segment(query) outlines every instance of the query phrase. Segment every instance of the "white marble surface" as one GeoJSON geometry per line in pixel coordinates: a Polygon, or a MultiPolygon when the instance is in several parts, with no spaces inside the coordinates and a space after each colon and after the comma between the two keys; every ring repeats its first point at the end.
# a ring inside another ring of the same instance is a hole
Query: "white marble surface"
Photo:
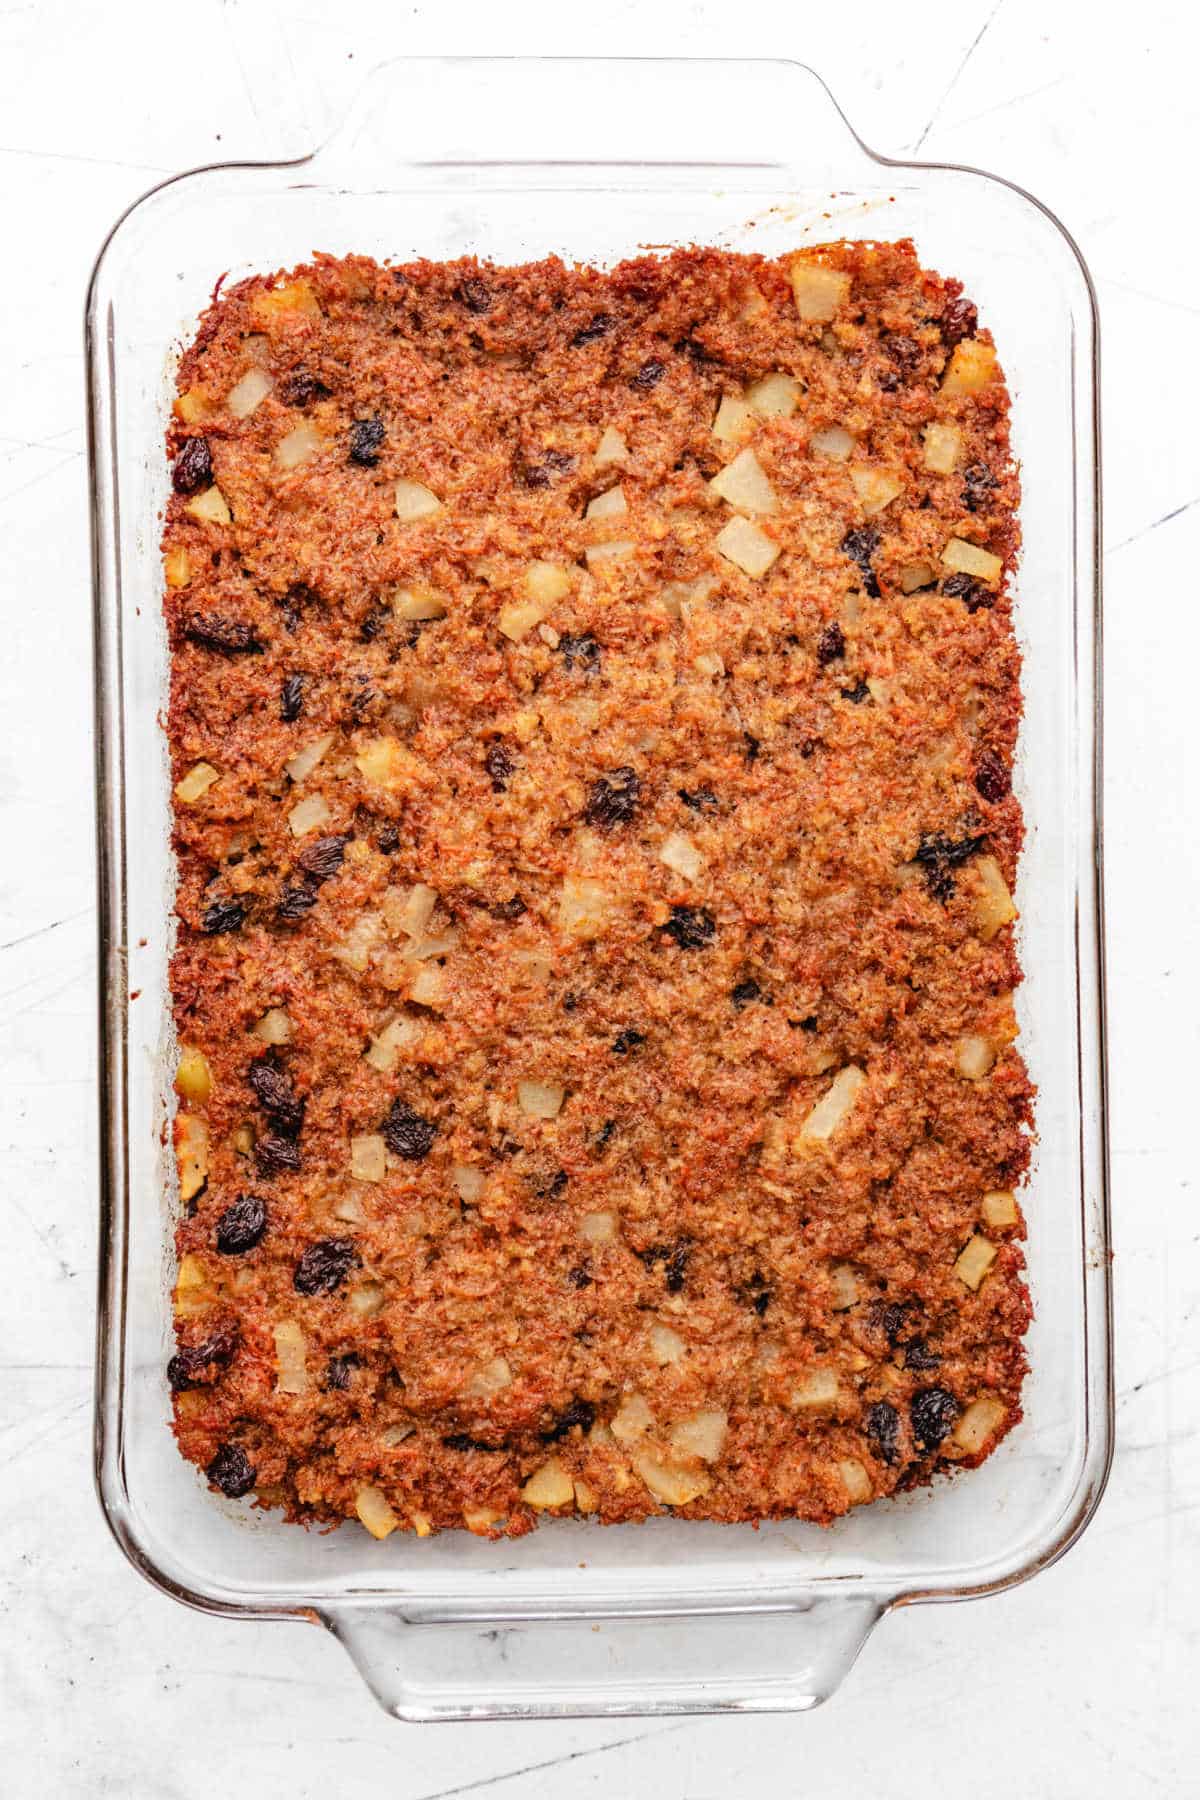
{"type": "Polygon", "coordinates": [[[597,10],[536,1],[514,7],[208,0],[44,0],[0,6],[0,186],[7,251],[0,288],[0,567],[6,639],[0,666],[0,1498],[0,1789],[8,1796],[360,1796],[385,1790],[415,1800],[488,1789],[525,1800],[606,1792],[704,1800],[749,1792],[918,1796],[935,1780],[964,1777],[978,1800],[1198,1794],[1200,1634],[1200,1221],[1192,1166],[1200,954],[1194,666],[1199,659],[1200,465],[1188,411],[1199,399],[1194,346],[1200,287],[1194,215],[1196,25],[1187,8],[1149,0],[1100,24],[1100,9],[1041,0],[969,0],[923,7],[921,29],[883,0],[817,10],[754,0],[612,0],[597,10]],[[875,148],[976,163],[1025,183],[1070,223],[1092,265],[1102,305],[1107,448],[1108,818],[1114,1184],[1119,1342],[1119,1446],[1109,1495],[1085,1540],[1054,1570],[1002,1599],[905,1613],[884,1622],[841,1694],[818,1715],[788,1719],[404,1729],[377,1712],[334,1641],[301,1625],[228,1623],[183,1611],[140,1582],[105,1535],[89,1469],[96,1187],[89,587],[82,411],[81,303],[92,256],[114,216],[160,175],[210,160],[301,151],[335,119],[365,69],[383,54],[458,50],[791,55],[813,63],[875,148]]]}

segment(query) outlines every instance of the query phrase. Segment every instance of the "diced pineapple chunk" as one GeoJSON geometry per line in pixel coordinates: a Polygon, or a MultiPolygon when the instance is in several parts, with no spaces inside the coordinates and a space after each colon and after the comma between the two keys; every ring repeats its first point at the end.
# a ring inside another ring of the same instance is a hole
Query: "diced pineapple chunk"
{"type": "Polygon", "coordinates": [[[823,1097],[814,1105],[800,1129],[799,1140],[801,1144],[826,1143],[853,1109],[867,1080],[865,1073],[852,1063],[841,1070],[823,1097]]]}
{"type": "Polygon", "coordinates": [[[961,538],[950,538],[943,551],[941,560],[944,566],[950,569],[990,583],[998,582],[1003,572],[1003,558],[961,538]]]}
{"type": "Polygon", "coordinates": [[[184,424],[195,424],[205,422],[212,416],[213,407],[210,397],[202,387],[194,387],[180,394],[174,402],[174,412],[184,424]]]}
{"type": "Polygon", "coordinates": [[[384,935],[383,918],[378,912],[368,911],[359,915],[341,941],[332,947],[331,956],[356,972],[361,973],[367,969],[372,952],[376,949],[384,935]]]}
{"type": "Polygon", "coordinates": [[[447,996],[447,985],[445,971],[438,963],[423,961],[414,977],[409,992],[409,998],[415,1004],[436,1010],[444,1006],[447,996]]]}
{"type": "Polygon", "coordinates": [[[951,1438],[952,1445],[968,1456],[978,1453],[1003,1422],[1008,1410],[1003,1402],[993,1397],[981,1397],[971,1403],[956,1422],[951,1438]]]}
{"type": "Polygon", "coordinates": [[[851,286],[851,276],[812,260],[799,257],[791,263],[790,274],[795,304],[801,320],[818,322],[831,320],[848,297],[851,286]]]}
{"type": "Polygon", "coordinates": [[[542,599],[529,598],[523,600],[511,601],[502,606],[498,615],[498,626],[500,633],[513,642],[520,642],[544,619],[548,608],[548,603],[542,599]]]}
{"type": "Polygon", "coordinates": [[[384,1074],[391,1073],[399,1062],[402,1051],[414,1044],[422,1035],[422,1029],[418,1022],[403,1015],[399,1015],[388,1023],[371,1041],[364,1058],[369,1065],[384,1074]]]}
{"type": "Polygon", "coordinates": [[[522,1498],[535,1509],[540,1510],[572,1504],[574,1500],[574,1486],[572,1478],[559,1457],[551,1456],[526,1482],[521,1490],[522,1498]]]}
{"type": "Polygon", "coordinates": [[[702,1471],[674,1463],[657,1453],[649,1450],[643,1450],[632,1457],[635,1468],[648,1489],[661,1503],[671,1506],[685,1505],[707,1493],[711,1486],[711,1478],[702,1471]]]}
{"type": "Polygon", "coordinates": [[[608,540],[603,542],[589,546],[585,550],[585,556],[589,570],[597,569],[603,565],[629,556],[636,549],[633,540],[608,540]]]}
{"type": "Polygon", "coordinates": [[[616,1213],[608,1210],[600,1210],[584,1214],[580,1221],[580,1235],[588,1242],[594,1244],[603,1244],[615,1241],[618,1236],[618,1222],[616,1213]]]}
{"type": "Polygon", "coordinates": [[[695,881],[704,869],[704,859],[689,836],[685,832],[675,831],[668,835],[659,849],[659,861],[689,881],[695,881]]]}
{"type": "Polygon", "coordinates": [[[606,929],[613,911],[613,897],[608,889],[599,882],[585,877],[567,877],[563,883],[559,902],[558,917],[560,926],[568,935],[581,940],[594,939],[606,929]]]}
{"type": "Polygon", "coordinates": [[[925,427],[923,460],[926,467],[935,473],[950,474],[957,467],[962,447],[962,435],[960,429],[952,424],[934,422],[925,427]]]}
{"type": "Polygon", "coordinates": [[[862,465],[851,468],[851,481],[857,494],[865,516],[871,518],[883,510],[902,492],[903,483],[897,476],[887,470],[862,465]]]}
{"type": "Polygon", "coordinates": [[[656,1321],[650,1328],[648,1336],[652,1356],[659,1365],[665,1367],[681,1362],[686,1354],[686,1345],[684,1339],[672,1328],[656,1321]]]}
{"type": "Polygon", "coordinates": [[[794,377],[782,372],[775,372],[761,378],[746,389],[744,398],[753,411],[761,417],[790,417],[797,409],[801,392],[800,385],[794,377]]]}
{"type": "Polygon", "coordinates": [[[272,389],[271,377],[261,367],[251,367],[232,388],[226,397],[226,408],[238,419],[249,417],[272,389]]]}
{"type": "Polygon", "coordinates": [[[228,524],[232,522],[232,515],[222,491],[214,484],[188,501],[184,510],[192,517],[202,523],[228,524]]]}
{"type": "Polygon", "coordinates": [[[164,572],[168,586],[177,589],[187,586],[191,579],[191,570],[190,559],[186,548],[181,546],[171,550],[166,555],[164,561],[164,572]]]}
{"type": "Polygon", "coordinates": [[[744,437],[754,424],[754,413],[744,398],[726,395],[721,400],[712,427],[713,435],[721,442],[734,443],[744,437]]]}
{"type": "Polygon", "coordinates": [[[407,1515],[417,1537],[424,1538],[433,1534],[433,1525],[428,1515],[421,1511],[415,1510],[407,1515]]]}
{"type": "Polygon", "coordinates": [[[700,1409],[677,1421],[671,1428],[669,1435],[671,1446],[681,1456],[698,1458],[703,1461],[714,1462],[720,1457],[728,1430],[728,1413],[724,1408],[700,1409]]]}
{"type": "Polygon", "coordinates": [[[710,491],[744,513],[759,515],[773,514],[778,511],[778,499],[753,449],[748,447],[739,452],[709,483],[710,491]]]}
{"type": "Polygon", "coordinates": [[[980,1208],[980,1212],[984,1223],[990,1227],[1000,1229],[1015,1226],[1019,1221],[1019,1212],[1015,1194],[1010,1190],[992,1190],[983,1195],[980,1208]]]}
{"type": "Polygon", "coordinates": [[[350,1172],[354,1179],[370,1183],[382,1182],[386,1174],[386,1147],[384,1138],[378,1134],[362,1134],[350,1138],[350,1172]]]}
{"type": "Polygon", "coordinates": [[[319,829],[329,822],[332,815],[323,794],[317,793],[307,796],[298,802],[288,813],[289,828],[294,836],[299,837],[319,829]]]}
{"type": "Polygon", "coordinates": [[[837,1371],[827,1367],[819,1367],[808,1370],[791,1394],[791,1405],[801,1409],[814,1409],[829,1406],[838,1400],[840,1389],[837,1371]]]}
{"type": "Polygon", "coordinates": [[[970,1237],[954,1263],[954,1274],[970,1289],[976,1292],[996,1259],[997,1248],[990,1240],[981,1234],[977,1233],[970,1237]]]}
{"type": "Polygon", "coordinates": [[[539,559],[531,563],[525,572],[523,582],[528,599],[548,608],[564,597],[570,591],[571,581],[567,568],[554,562],[539,559]]]}
{"type": "Polygon", "coordinates": [[[733,517],[715,539],[715,546],[721,555],[753,579],[762,578],[780,554],[780,547],[755,524],[740,515],[733,517]]]}
{"type": "Polygon", "coordinates": [[[212,1084],[210,1065],[202,1051],[196,1047],[182,1046],[175,1081],[176,1090],[181,1097],[195,1104],[203,1105],[210,1097],[212,1084]]]}
{"type": "Polygon", "coordinates": [[[847,1311],[857,1304],[861,1296],[856,1272],[850,1264],[838,1263],[831,1268],[830,1273],[834,1291],[832,1310],[836,1312],[847,1311]]]}
{"type": "Polygon", "coordinates": [[[948,395],[969,394],[977,392],[992,382],[997,376],[997,361],[995,349],[977,339],[965,339],[954,348],[942,380],[942,391],[948,395]]]}
{"type": "Polygon", "coordinates": [[[399,1527],[400,1521],[383,1494],[377,1487],[367,1485],[359,1489],[355,1498],[355,1510],[360,1520],[373,1537],[383,1540],[399,1527]]]}
{"type": "Polygon", "coordinates": [[[995,1062],[997,1051],[987,1038],[977,1034],[969,1034],[958,1039],[955,1044],[955,1068],[962,1079],[973,1081],[981,1080],[989,1073],[995,1062]]]}
{"type": "Polygon", "coordinates": [[[209,1161],[209,1135],[207,1123],[195,1114],[179,1113],[175,1122],[175,1140],[181,1200],[186,1203],[200,1193],[208,1179],[209,1161]]]}
{"type": "Polygon", "coordinates": [[[396,617],[406,621],[427,621],[439,619],[446,615],[448,608],[445,596],[428,586],[413,586],[396,589],[391,598],[392,609],[396,617]]]}
{"type": "Polygon", "coordinates": [[[284,1008],[270,1008],[252,1027],[253,1034],[265,1043],[273,1045],[282,1045],[292,1041],[292,1021],[284,1008]]]}
{"type": "Polygon", "coordinates": [[[250,309],[257,322],[268,331],[272,325],[280,322],[319,318],[321,310],[310,284],[303,278],[276,287],[260,290],[251,298],[250,309]]]}
{"type": "Polygon", "coordinates": [[[273,1333],[274,1337],[276,1369],[276,1392],[297,1396],[309,1390],[306,1358],[307,1342],[304,1332],[296,1320],[284,1319],[275,1324],[273,1333]]]}
{"type": "Polygon", "coordinates": [[[506,1514],[494,1508],[475,1505],[467,1505],[463,1507],[463,1522],[473,1534],[486,1536],[505,1519],[506,1514]]]}
{"type": "Polygon", "coordinates": [[[335,733],[329,732],[303,746],[290,758],[284,763],[284,772],[293,783],[297,785],[306,779],[327,753],[334,741],[335,733]]]}
{"type": "Polygon", "coordinates": [[[288,470],[301,466],[312,459],[323,448],[324,439],[312,421],[302,420],[278,442],[274,450],[274,460],[278,467],[288,470]]]}
{"type": "Polygon", "coordinates": [[[975,859],[973,867],[977,885],[974,904],[976,930],[983,942],[990,942],[1004,926],[1017,919],[1017,910],[995,857],[985,856],[975,859]]]}
{"type": "Polygon", "coordinates": [[[847,461],[852,454],[855,446],[855,440],[849,432],[840,426],[831,426],[816,431],[810,441],[810,453],[834,461],[847,461]]]}
{"type": "Polygon", "coordinates": [[[518,1082],[517,1091],[518,1102],[522,1111],[532,1117],[548,1120],[557,1117],[564,1102],[565,1092],[564,1087],[533,1080],[518,1082]]]}
{"type": "Polygon", "coordinates": [[[482,1195],[485,1183],[484,1171],[469,1165],[457,1164],[452,1166],[451,1177],[454,1186],[460,1198],[465,1204],[474,1205],[482,1195]]]}
{"type": "Polygon", "coordinates": [[[187,1253],[180,1259],[173,1296],[173,1307],[177,1316],[186,1317],[204,1311],[213,1298],[206,1269],[199,1257],[192,1253],[187,1253]]]}
{"type": "Polygon", "coordinates": [[[935,570],[926,561],[902,566],[899,575],[899,583],[902,593],[909,594],[931,585],[935,579],[935,570]]]}
{"type": "Polygon", "coordinates": [[[588,503],[585,513],[586,520],[601,520],[624,516],[628,510],[626,498],[622,489],[619,485],[596,496],[588,503]]]}
{"type": "Polygon", "coordinates": [[[852,1504],[861,1504],[871,1500],[872,1488],[870,1477],[863,1463],[854,1457],[838,1460],[837,1466],[838,1471],[849,1498],[852,1504]]]}
{"type": "Polygon", "coordinates": [[[355,764],[367,782],[385,788],[396,788],[402,786],[406,776],[411,773],[413,760],[411,755],[395,737],[386,735],[367,741],[355,758],[355,764]]]}
{"type": "Polygon", "coordinates": [[[594,453],[594,461],[596,468],[622,463],[627,460],[629,453],[626,441],[622,433],[613,426],[608,426],[604,430],[594,453]]]}
{"type": "Polygon", "coordinates": [[[402,522],[413,522],[431,516],[441,510],[442,502],[426,485],[406,479],[396,482],[394,503],[395,515],[402,522]]]}
{"type": "Polygon", "coordinates": [[[190,804],[200,798],[220,778],[219,771],[207,762],[199,762],[177,783],[174,790],[175,798],[182,803],[190,804]]]}
{"type": "Polygon", "coordinates": [[[599,1497],[595,1489],[586,1481],[576,1477],[574,1484],[574,1494],[576,1510],[584,1514],[590,1514],[596,1511],[599,1505],[599,1497]]]}
{"type": "Polygon", "coordinates": [[[641,1395],[635,1393],[624,1396],[610,1423],[611,1434],[618,1442],[627,1447],[636,1442],[653,1426],[653,1416],[647,1403],[641,1395]]]}
{"type": "Polygon", "coordinates": [[[511,1385],[513,1380],[512,1368],[505,1357],[495,1357],[477,1368],[467,1380],[464,1391],[469,1396],[474,1398],[491,1399],[511,1385]]]}
{"type": "Polygon", "coordinates": [[[359,1284],[349,1292],[348,1303],[351,1309],[358,1317],[367,1318],[376,1316],[382,1311],[386,1297],[386,1291],[382,1283],[375,1281],[367,1281],[359,1284]]]}

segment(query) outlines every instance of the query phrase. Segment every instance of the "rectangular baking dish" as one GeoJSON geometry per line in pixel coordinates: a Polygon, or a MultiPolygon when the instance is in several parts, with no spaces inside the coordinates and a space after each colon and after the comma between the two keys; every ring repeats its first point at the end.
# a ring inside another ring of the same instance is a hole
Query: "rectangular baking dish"
{"type": "Polygon", "coordinates": [[[102,248],[87,308],[94,553],[101,979],[102,1229],[95,1454],[100,1501],[129,1560],[170,1595],[211,1612],[316,1621],[338,1634],[383,1706],[407,1719],[809,1708],[830,1693],[889,1607],[995,1593],[1054,1561],[1090,1519],[1111,1459],[1111,1369],[1097,765],[1099,632],[1097,342],[1092,287],[1076,248],[1052,215],[1019,188],[969,169],[890,162],[865,148],[812,71],[786,62],[461,60],[392,62],[375,71],[336,137],[299,162],[213,167],[162,184],[126,213],[102,248]],[[158,540],[168,477],[163,451],[173,361],[223,269],[234,279],[327,252],[519,261],[547,254],[605,264],[646,246],[716,244],[771,253],[830,238],[911,235],[925,264],[961,278],[996,337],[1010,381],[1025,497],[1016,618],[1025,658],[1025,717],[1016,776],[1029,830],[1019,881],[1022,1045],[1038,1088],[1038,1137],[1026,1206],[1034,1304],[1025,1420],[981,1470],[852,1514],[828,1531],[796,1523],[725,1527],[667,1520],[607,1529],[559,1520],[516,1542],[307,1532],[216,1498],[178,1454],[166,1424],[174,1173],[166,1147],[173,1063],[167,985],[172,905],[168,765],[159,723],[167,677],[158,540]]]}

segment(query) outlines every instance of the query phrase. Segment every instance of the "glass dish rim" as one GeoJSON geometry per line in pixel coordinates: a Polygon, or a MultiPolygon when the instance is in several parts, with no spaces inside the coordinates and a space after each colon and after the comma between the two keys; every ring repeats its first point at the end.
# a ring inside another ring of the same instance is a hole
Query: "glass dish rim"
{"type": "MultiPolygon", "coordinates": [[[[128,1002],[124,947],[126,835],[117,505],[110,509],[104,483],[110,472],[116,501],[116,447],[105,438],[114,405],[100,304],[106,260],[130,218],[168,191],[209,176],[296,170],[314,163],[343,136],[374,86],[396,69],[452,65],[513,65],[536,70],[591,61],[630,67],[751,65],[801,72],[818,86],[861,156],[880,168],[963,175],[999,186],[1042,215],[1065,245],[1078,270],[1091,319],[1090,414],[1075,424],[1090,452],[1091,568],[1081,559],[1072,594],[1076,676],[1090,663],[1092,714],[1091,794],[1081,791],[1078,827],[1090,827],[1094,849],[1090,897],[1076,882],[1075,993],[1081,1059],[1094,1050],[1096,1093],[1095,1198],[1083,1197],[1083,1388],[1088,1416],[1079,1475],[1052,1537],[984,1582],[897,1588],[817,1574],[789,1586],[815,1598],[877,1598],[880,1609],[932,1600],[957,1600],[1001,1592],[1048,1567],[1070,1548],[1095,1514],[1107,1481],[1113,1453],[1113,1376],[1102,823],[1102,599],[1098,308],[1093,280],[1077,243],[1053,211],[1020,184],[970,165],[894,157],[873,150],[859,134],[818,72],[796,58],[524,57],[398,57],[382,60],[367,74],[343,120],[321,143],[299,157],[237,160],[200,165],[152,185],[123,211],[103,240],[89,280],[85,313],[93,595],[94,707],[96,720],[101,1214],[94,1428],[94,1474],[101,1510],[122,1552],[146,1579],[184,1604],[209,1612],[242,1617],[319,1617],[335,1604],[338,1609],[395,1607],[397,1595],[391,1588],[272,1602],[270,1595],[232,1597],[187,1586],[158,1565],[139,1538],[121,1456],[125,1386],[124,1359],[129,1203],[125,1148],[127,1125],[128,1002]],[[1091,657],[1078,635],[1080,595],[1090,596],[1091,657]],[[1087,946],[1081,946],[1080,900],[1086,905],[1087,946]],[[1089,1258],[1089,1217],[1100,1246],[1089,1258]]],[[[481,1610],[472,1616],[484,1621],[580,1617],[761,1612],[780,1603],[764,1598],[734,1608],[702,1601],[677,1608],[572,1607],[568,1615],[551,1607],[481,1610]]],[[[406,158],[406,168],[613,169],[631,164],[597,158],[569,161],[474,157],[450,166],[444,158],[406,158]]],[[[633,159],[648,172],[694,166],[686,160],[633,159]]]]}

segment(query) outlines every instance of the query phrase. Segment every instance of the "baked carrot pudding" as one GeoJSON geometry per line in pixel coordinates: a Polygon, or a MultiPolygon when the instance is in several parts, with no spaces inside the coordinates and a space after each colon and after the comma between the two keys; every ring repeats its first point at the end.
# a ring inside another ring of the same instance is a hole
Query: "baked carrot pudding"
{"type": "Polygon", "coordinates": [[[333,259],[241,283],[216,297],[180,362],[164,540],[178,925],[171,975],[178,1046],[176,1351],[168,1367],[178,1445],[216,1488],[315,1522],[357,1517],[368,1530],[523,1535],[545,1514],[819,1522],[987,1456],[1019,1418],[1028,1304],[1017,1191],[1028,1163],[1032,1088],[1015,1043],[1014,879],[1023,826],[1010,775],[1022,701],[1008,582],[1019,542],[1007,392],[992,341],[958,282],[928,272],[902,243],[837,243],[776,260],[696,248],[600,268],[333,259]]]}

